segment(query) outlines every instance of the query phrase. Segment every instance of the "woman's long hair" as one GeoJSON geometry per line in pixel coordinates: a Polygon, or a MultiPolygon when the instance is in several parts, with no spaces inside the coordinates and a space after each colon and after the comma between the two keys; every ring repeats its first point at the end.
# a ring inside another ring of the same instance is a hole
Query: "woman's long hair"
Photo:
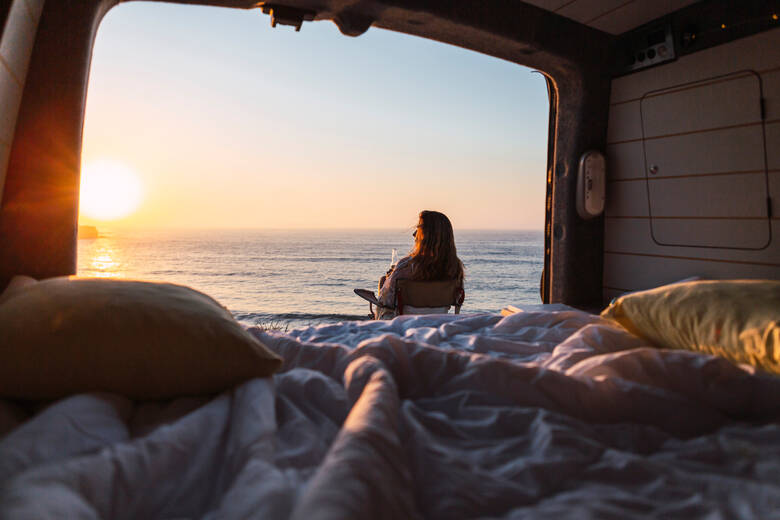
{"type": "Polygon", "coordinates": [[[415,242],[411,253],[413,269],[412,274],[412,279],[429,281],[450,280],[458,280],[462,283],[464,279],[464,266],[457,256],[453,230],[450,220],[441,212],[425,210],[419,213],[419,221],[415,233],[415,242]]]}

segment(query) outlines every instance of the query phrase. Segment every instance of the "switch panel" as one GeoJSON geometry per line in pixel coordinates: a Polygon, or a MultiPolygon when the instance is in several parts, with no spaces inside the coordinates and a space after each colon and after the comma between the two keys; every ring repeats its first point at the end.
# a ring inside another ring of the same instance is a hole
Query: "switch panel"
{"type": "Polygon", "coordinates": [[[653,26],[633,34],[631,38],[623,41],[622,46],[618,51],[620,58],[618,74],[623,74],[642,69],[672,60],[676,57],[671,24],[653,26]]]}

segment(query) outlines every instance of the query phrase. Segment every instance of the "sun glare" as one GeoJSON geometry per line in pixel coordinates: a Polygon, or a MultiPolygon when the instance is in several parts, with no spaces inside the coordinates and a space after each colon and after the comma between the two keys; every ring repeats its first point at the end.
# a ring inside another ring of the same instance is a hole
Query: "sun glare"
{"type": "Polygon", "coordinates": [[[107,221],[114,220],[127,216],[135,211],[142,201],[143,192],[141,182],[137,173],[127,166],[120,163],[104,160],[100,160],[89,163],[82,168],[80,187],[80,213],[94,219],[107,221]]]}

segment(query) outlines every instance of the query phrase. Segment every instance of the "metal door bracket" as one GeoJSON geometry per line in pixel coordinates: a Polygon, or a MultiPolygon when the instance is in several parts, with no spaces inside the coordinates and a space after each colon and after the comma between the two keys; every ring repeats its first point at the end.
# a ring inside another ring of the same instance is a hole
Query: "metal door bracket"
{"type": "Polygon", "coordinates": [[[291,26],[295,27],[296,32],[300,31],[302,25],[304,21],[313,21],[316,14],[315,11],[286,6],[272,3],[263,3],[258,4],[264,14],[270,15],[271,19],[271,26],[275,28],[277,24],[291,26]]]}

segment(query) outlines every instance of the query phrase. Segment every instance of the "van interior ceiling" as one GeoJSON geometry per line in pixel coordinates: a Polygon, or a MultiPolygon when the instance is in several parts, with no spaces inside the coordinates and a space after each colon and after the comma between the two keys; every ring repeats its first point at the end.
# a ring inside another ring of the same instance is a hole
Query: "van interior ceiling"
{"type": "MultiPolygon", "coordinates": [[[[545,267],[541,289],[543,302],[597,308],[616,295],[689,277],[780,279],[780,253],[777,238],[780,186],[780,1],[683,0],[615,2],[539,0],[524,2],[474,2],[470,0],[404,1],[289,0],[279,3],[233,0],[179,0],[183,3],[250,9],[260,7],[279,24],[297,27],[309,20],[332,20],[344,34],[357,37],[372,25],[459,46],[540,70],[548,79],[551,103],[545,238],[545,267]],[[580,159],[589,151],[601,151],[606,158],[606,207],[603,214],[583,216],[577,212],[580,159]]],[[[2,109],[0,125],[0,289],[19,272],[39,279],[75,273],[81,135],[92,46],[100,19],[118,0],[6,0],[0,2],[2,109]]]]}

